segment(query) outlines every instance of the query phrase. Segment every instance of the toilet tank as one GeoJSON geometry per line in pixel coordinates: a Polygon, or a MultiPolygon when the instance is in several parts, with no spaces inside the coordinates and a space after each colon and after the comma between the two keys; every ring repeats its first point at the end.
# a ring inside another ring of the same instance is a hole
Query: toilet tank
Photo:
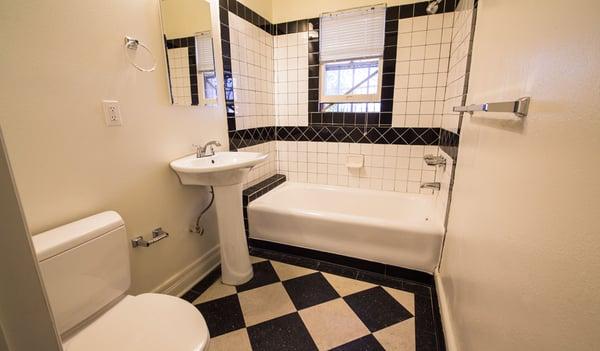
{"type": "Polygon", "coordinates": [[[107,211],[59,227],[34,236],[32,239],[39,263],[42,277],[58,329],[61,334],[72,328],[126,293],[130,286],[130,268],[127,238],[123,219],[115,211],[107,211]]]}

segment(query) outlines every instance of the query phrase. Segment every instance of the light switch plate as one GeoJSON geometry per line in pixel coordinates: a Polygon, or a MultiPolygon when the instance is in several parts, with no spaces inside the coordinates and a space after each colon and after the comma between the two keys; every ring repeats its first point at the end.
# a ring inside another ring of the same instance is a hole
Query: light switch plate
{"type": "Polygon", "coordinates": [[[104,111],[106,126],[122,126],[122,121],[120,109],[119,101],[113,100],[103,100],[102,102],[104,111]]]}

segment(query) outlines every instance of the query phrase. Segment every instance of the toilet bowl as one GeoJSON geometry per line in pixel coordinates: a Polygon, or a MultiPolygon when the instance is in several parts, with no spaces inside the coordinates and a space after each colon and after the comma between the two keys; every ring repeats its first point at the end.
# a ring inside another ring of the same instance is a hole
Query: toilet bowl
{"type": "Polygon", "coordinates": [[[108,211],[44,232],[32,238],[50,305],[65,351],[104,351],[108,350],[145,351],[181,350],[198,351],[207,350],[210,336],[205,320],[193,305],[179,298],[162,294],[147,293],[135,296],[126,294],[131,282],[127,236],[123,220],[115,211],[108,211]]]}

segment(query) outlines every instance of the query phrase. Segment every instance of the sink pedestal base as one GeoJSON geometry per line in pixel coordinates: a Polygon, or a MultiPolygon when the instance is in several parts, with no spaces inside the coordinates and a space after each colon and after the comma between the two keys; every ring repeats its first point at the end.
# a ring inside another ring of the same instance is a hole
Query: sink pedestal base
{"type": "Polygon", "coordinates": [[[253,272],[248,249],[247,241],[244,228],[242,204],[242,183],[222,186],[213,186],[214,192],[217,218],[220,242],[221,270],[222,274],[221,279],[224,284],[231,285],[240,285],[250,280],[253,276],[253,272]]]}

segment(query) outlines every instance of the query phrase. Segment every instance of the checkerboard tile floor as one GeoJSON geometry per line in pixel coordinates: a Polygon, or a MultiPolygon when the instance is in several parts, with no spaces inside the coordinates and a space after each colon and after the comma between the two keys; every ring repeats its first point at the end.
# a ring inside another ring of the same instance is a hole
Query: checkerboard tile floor
{"type": "Polygon", "coordinates": [[[409,292],[281,262],[253,257],[254,279],[238,287],[224,285],[218,279],[192,302],[204,316],[211,334],[210,351],[229,350],[340,350],[415,350],[415,295],[409,292]]]}

